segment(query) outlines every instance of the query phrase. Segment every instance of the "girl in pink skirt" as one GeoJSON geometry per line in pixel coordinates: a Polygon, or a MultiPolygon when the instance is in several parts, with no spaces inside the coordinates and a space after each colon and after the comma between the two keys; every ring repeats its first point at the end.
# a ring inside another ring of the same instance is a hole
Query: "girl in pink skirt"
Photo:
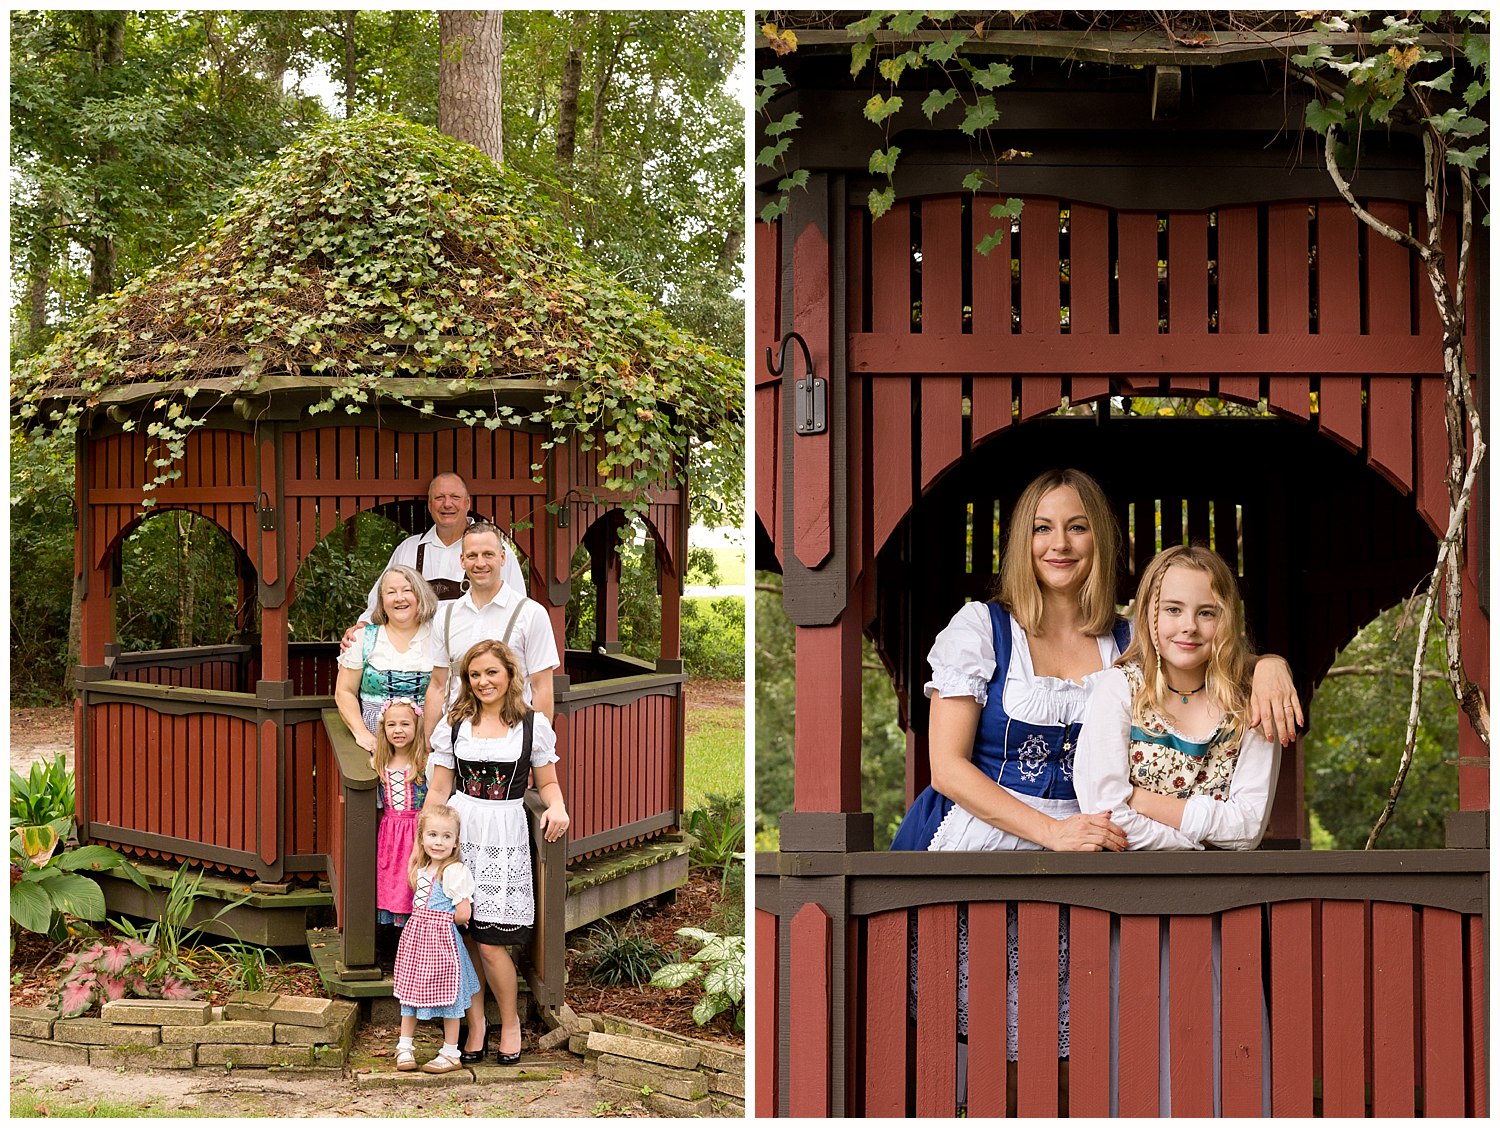
{"type": "Polygon", "coordinates": [[[425,799],[427,746],[420,719],[422,707],[410,698],[397,697],[384,703],[371,762],[379,777],[383,800],[383,811],[377,834],[377,923],[401,927],[412,910],[413,897],[407,871],[416,835],[417,817],[425,799]]]}

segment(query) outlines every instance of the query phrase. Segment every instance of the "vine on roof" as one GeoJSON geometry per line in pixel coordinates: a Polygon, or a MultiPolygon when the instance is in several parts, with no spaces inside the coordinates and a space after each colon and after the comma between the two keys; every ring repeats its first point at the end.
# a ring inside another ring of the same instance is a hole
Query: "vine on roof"
{"type": "MultiPolygon", "coordinates": [[[[544,410],[529,412],[500,403],[456,412],[458,422],[491,428],[526,421],[550,426],[546,449],[571,441],[596,452],[606,489],[627,495],[629,508],[643,508],[647,487],[677,480],[697,444],[743,449],[743,378],[737,363],[672,327],[658,310],[583,257],[538,192],[462,143],[395,116],[368,115],[314,130],[246,185],[198,243],[178,248],[170,261],[99,303],[79,325],[18,368],[13,385],[14,410],[33,425],[68,430],[111,388],[160,385],[162,391],[124,425],[152,434],[162,452],[150,490],[177,476],[187,434],[206,422],[202,402],[254,391],[265,374],[321,377],[322,396],[310,411],[355,413],[380,398],[438,416],[440,397],[411,399],[391,386],[391,377],[428,378],[435,392],[502,391],[504,380],[537,380],[547,385],[544,410]]],[[[711,473],[732,473],[731,463],[710,457],[711,473]]]]}

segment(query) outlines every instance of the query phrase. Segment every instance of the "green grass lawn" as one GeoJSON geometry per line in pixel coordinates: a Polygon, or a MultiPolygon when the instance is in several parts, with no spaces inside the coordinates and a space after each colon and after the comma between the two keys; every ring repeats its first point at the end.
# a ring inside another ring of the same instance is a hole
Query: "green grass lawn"
{"type": "MultiPolygon", "coordinates": [[[[719,583],[725,585],[743,585],[746,581],[746,555],[744,549],[725,546],[718,546],[707,549],[713,554],[719,574],[719,583]]],[[[699,584],[707,582],[707,578],[695,570],[690,570],[686,578],[687,584],[699,584]]]]}
{"type": "Polygon", "coordinates": [[[198,1118],[208,1114],[193,1109],[169,1110],[159,1103],[142,1105],[103,1100],[86,1100],[75,1103],[56,1093],[45,1093],[24,1089],[13,1089],[11,1095],[11,1118],[157,1118],[161,1117],[198,1118]]]}
{"type": "Polygon", "coordinates": [[[743,796],[745,789],[745,710],[741,682],[694,682],[689,690],[686,721],[685,810],[691,811],[701,806],[707,795],[743,796]],[[697,686],[714,687],[740,687],[737,691],[716,689],[713,693],[693,692],[697,686]]]}

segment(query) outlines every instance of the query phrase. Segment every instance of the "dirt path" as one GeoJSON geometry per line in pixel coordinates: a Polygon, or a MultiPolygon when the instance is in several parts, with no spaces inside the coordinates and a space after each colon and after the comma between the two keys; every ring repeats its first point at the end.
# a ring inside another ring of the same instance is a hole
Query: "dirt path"
{"type": "Polygon", "coordinates": [[[73,735],[72,709],[63,708],[19,708],[11,711],[10,724],[10,761],[11,767],[25,775],[32,762],[43,759],[50,759],[60,752],[66,754],[70,769],[72,765],[73,735]]]}
{"type": "MultiPolygon", "coordinates": [[[[604,1090],[578,1059],[566,1054],[528,1055],[526,1063],[546,1067],[553,1079],[484,1084],[448,1084],[446,1078],[434,1078],[419,1088],[406,1084],[376,1084],[399,1075],[404,1082],[417,1075],[372,1074],[345,1078],[272,1076],[262,1071],[161,1070],[137,1074],[99,1068],[11,1059],[12,1113],[29,1111],[17,1101],[38,1102],[56,1116],[65,1110],[90,1109],[103,1099],[116,1107],[98,1110],[101,1115],[120,1115],[122,1105],[138,1108],[147,1115],[211,1117],[511,1117],[653,1116],[639,1102],[624,1100],[604,1090]]],[[[38,1107],[30,1115],[47,1115],[38,1107]]]]}

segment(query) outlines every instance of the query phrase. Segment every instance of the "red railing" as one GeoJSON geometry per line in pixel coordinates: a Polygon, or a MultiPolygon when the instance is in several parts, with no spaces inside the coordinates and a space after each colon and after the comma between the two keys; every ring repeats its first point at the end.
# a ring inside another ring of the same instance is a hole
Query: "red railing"
{"type": "Polygon", "coordinates": [[[758,1079],[758,1114],[939,1116],[968,1115],[1483,1116],[1486,1112],[1484,909],[1488,851],[1450,850],[1125,856],[878,854],[761,856],[757,884],[757,1029],[780,1031],[776,1046],[759,1050],[776,1083],[758,1079]],[[1018,1060],[1006,1099],[1007,916],[1018,938],[1018,1060]],[[1060,913],[1069,922],[1070,1057],[1058,1061],[1060,913]],[[960,917],[967,929],[968,1032],[961,1040],[956,1022],[960,917]],[[816,890],[799,892],[803,876],[835,881],[839,870],[847,919],[816,890]],[[802,1039],[844,1047],[842,1076],[830,1079],[826,1053],[799,1053],[802,1039]]]}

